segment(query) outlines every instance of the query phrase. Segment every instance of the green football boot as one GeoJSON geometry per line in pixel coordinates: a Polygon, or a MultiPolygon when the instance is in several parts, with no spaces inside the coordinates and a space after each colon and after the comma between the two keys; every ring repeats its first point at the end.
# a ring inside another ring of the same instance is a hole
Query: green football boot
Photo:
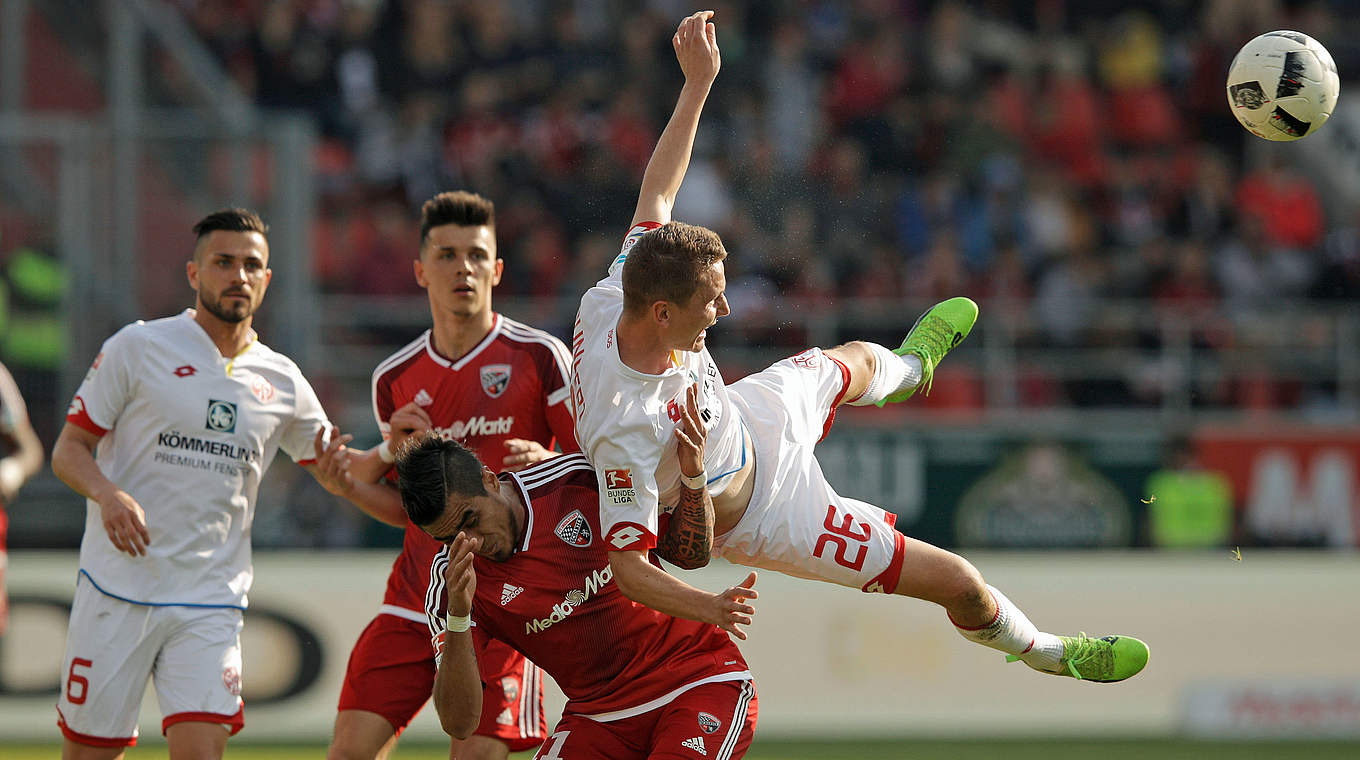
{"type": "MultiPolygon", "coordinates": [[[[1143,670],[1149,658],[1149,648],[1145,643],[1132,637],[1113,635],[1093,639],[1083,633],[1075,637],[1059,637],[1064,645],[1064,654],[1058,671],[1040,671],[1081,680],[1103,683],[1113,683],[1132,677],[1143,670]]],[[[1018,656],[1008,655],[1006,659],[1010,662],[1020,660],[1018,656]]]]}
{"type": "Polygon", "coordinates": [[[878,402],[877,406],[904,401],[912,397],[917,389],[923,389],[923,395],[929,395],[935,369],[945,355],[969,334],[978,316],[978,305],[967,297],[955,297],[936,304],[921,315],[911,329],[899,348],[893,351],[898,355],[915,354],[922,363],[922,377],[917,386],[890,396],[878,402]]]}

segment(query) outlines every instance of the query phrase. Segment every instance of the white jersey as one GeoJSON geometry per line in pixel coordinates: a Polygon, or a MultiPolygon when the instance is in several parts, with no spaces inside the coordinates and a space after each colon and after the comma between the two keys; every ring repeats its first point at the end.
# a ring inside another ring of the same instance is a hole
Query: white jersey
{"type": "Polygon", "coordinates": [[[625,238],[622,249],[604,278],[583,296],[574,327],[572,388],[577,440],[596,471],[600,485],[601,529],[613,549],[650,549],[656,545],[659,508],[671,508],[678,502],[681,485],[674,433],[688,386],[698,382],[701,417],[708,431],[704,458],[710,494],[719,495],[745,463],[745,430],[716,365],[706,348],[698,352],[673,352],[671,366],[658,376],[639,372],[625,365],[619,357],[616,332],[623,309],[622,271],[628,252],[644,233],[661,225],[653,222],[636,225],[625,238]]]}
{"type": "Polygon", "coordinates": [[[314,391],[291,360],[256,341],[234,358],[225,358],[188,309],[178,316],[128,325],[107,340],[72,401],[66,420],[102,437],[96,449],[96,461],[106,477],[137,500],[145,512],[150,539],[146,556],[134,557],[118,551],[108,539],[96,501],[87,501],[87,518],[80,556],[80,570],[105,594],[141,604],[245,607],[252,578],[250,533],[259,481],[280,447],[299,463],[314,460],[313,438],[319,428],[330,427],[314,391]]]}

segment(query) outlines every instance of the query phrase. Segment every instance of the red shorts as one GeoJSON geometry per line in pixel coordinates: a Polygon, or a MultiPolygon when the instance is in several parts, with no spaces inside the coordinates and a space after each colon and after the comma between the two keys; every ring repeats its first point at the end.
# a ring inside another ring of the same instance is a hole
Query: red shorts
{"type": "Polygon", "coordinates": [[[757,716],[757,701],[753,682],[742,680],[706,684],[687,691],[669,703],[641,715],[603,723],[580,715],[566,713],[535,756],[536,760],[560,760],[564,758],[608,758],[612,760],[652,759],[667,760],[732,760],[743,757],[752,742],[757,716]]]}
{"type": "MultiPolygon", "coordinates": [[[[435,673],[434,656],[427,625],[389,614],[379,614],[364,630],[351,653],[338,705],[339,710],[361,710],[378,714],[390,722],[399,735],[430,697],[435,673]]],[[[475,734],[502,740],[514,751],[532,749],[542,742],[547,727],[544,709],[541,670],[509,647],[494,641],[478,655],[482,678],[485,683],[482,719],[475,734]]]]}

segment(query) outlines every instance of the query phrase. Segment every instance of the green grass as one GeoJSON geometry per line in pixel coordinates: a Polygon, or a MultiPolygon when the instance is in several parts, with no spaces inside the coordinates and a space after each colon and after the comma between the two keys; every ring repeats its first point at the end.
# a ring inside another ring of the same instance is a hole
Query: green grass
{"type": "MultiPolygon", "coordinates": [[[[746,760],[966,760],[1213,760],[1220,757],[1231,760],[1309,760],[1360,756],[1360,742],[1217,742],[1182,740],[1010,740],[952,741],[904,739],[896,741],[856,742],[763,742],[758,740],[746,756],[746,760]]],[[[320,757],[325,753],[322,745],[258,745],[235,743],[228,745],[227,757],[236,760],[297,760],[320,757]]],[[[0,753],[4,760],[45,760],[59,756],[58,745],[5,745],[0,753]]],[[[413,743],[397,747],[392,760],[445,760],[448,748],[413,743]]],[[[163,760],[168,757],[163,743],[158,742],[127,751],[126,760],[163,760]]],[[[531,753],[512,755],[513,760],[529,760],[531,753]]]]}

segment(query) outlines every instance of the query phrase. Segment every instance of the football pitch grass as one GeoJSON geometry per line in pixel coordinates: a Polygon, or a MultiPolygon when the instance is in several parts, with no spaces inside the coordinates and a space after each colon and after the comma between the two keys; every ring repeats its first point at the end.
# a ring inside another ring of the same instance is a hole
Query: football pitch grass
{"type": "MultiPolygon", "coordinates": [[[[891,741],[857,742],[800,741],[796,742],[757,741],[746,755],[747,760],[972,760],[1212,760],[1219,758],[1234,760],[1307,760],[1360,757],[1360,743],[1334,742],[1228,742],[1181,740],[1059,740],[1029,739],[962,741],[906,739],[891,741]]],[[[312,744],[271,745],[229,744],[225,757],[242,760],[298,760],[324,757],[325,746],[312,744]]],[[[0,756],[7,760],[46,760],[60,755],[58,744],[10,744],[0,739],[0,756]]],[[[392,760],[445,760],[448,748],[430,744],[400,744],[391,756],[392,760]]],[[[159,741],[128,750],[125,760],[165,760],[168,756],[164,744],[159,741]]],[[[512,754],[512,760],[530,760],[531,753],[512,754]]]]}

